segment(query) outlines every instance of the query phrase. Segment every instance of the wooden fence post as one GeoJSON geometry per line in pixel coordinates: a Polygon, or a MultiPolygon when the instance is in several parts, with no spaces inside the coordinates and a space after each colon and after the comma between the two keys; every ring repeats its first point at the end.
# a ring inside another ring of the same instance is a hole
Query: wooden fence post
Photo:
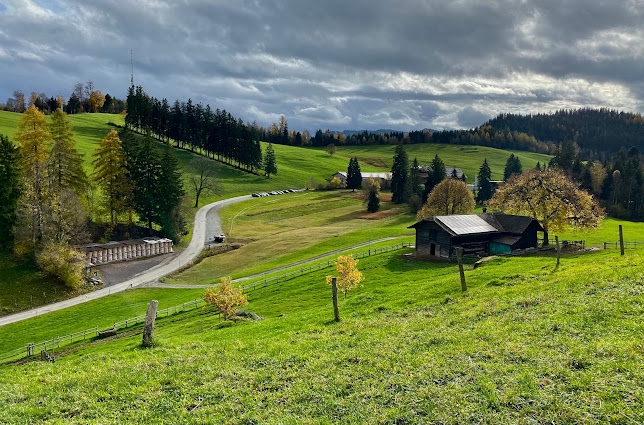
{"type": "Polygon", "coordinates": [[[331,283],[332,289],[333,311],[334,309],[334,320],[337,322],[341,321],[340,320],[338,304],[338,298],[337,279],[336,277],[332,277],[331,283]]]}
{"type": "Polygon", "coordinates": [[[623,256],[624,254],[624,246],[623,233],[623,229],[621,223],[619,226],[619,235],[620,251],[620,255],[623,256]]]}
{"type": "Polygon", "coordinates": [[[457,247],[456,250],[458,262],[460,278],[461,282],[461,287],[463,292],[467,291],[467,287],[464,273],[463,262],[463,248],[461,247],[457,247]]]}
{"type": "Polygon", "coordinates": [[[555,235],[556,247],[557,260],[556,265],[559,266],[560,262],[560,247],[559,240],[557,235],[555,235]]]}

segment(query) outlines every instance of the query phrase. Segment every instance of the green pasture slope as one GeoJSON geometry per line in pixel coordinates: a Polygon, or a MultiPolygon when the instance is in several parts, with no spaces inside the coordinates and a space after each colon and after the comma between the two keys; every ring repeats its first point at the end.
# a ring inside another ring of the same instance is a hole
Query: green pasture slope
{"type": "MultiPolygon", "coordinates": [[[[120,338],[84,345],[50,363],[37,362],[0,366],[0,423],[86,424],[111,423],[343,424],[582,423],[642,423],[644,419],[644,355],[641,318],[644,313],[644,251],[634,250],[623,258],[614,250],[564,256],[558,270],[551,256],[502,258],[465,273],[469,291],[461,293],[457,268],[452,262],[419,263],[394,254],[370,257],[358,263],[365,275],[364,285],[349,293],[348,300],[340,300],[341,323],[333,323],[329,289],[324,283],[325,269],[252,294],[247,308],[266,318],[261,322],[221,323],[216,315],[206,313],[158,323],[154,349],[140,349],[141,331],[120,338]]],[[[10,333],[27,332],[38,319],[0,329],[0,342],[10,333]]],[[[142,310],[145,296],[161,298],[176,291],[143,290],[134,292],[142,310]]],[[[88,321],[99,306],[84,305],[72,311],[80,322],[88,321]]],[[[53,313],[48,321],[68,323],[70,312],[53,313]]],[[[97,303],[110,303],[109,311],[125,301],[121,295],[97,303]]]]}

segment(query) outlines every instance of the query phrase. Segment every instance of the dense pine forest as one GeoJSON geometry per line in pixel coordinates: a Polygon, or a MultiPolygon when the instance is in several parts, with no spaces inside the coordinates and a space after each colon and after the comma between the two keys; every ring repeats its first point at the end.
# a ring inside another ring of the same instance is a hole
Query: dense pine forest
{"type": "Polygon", "coordinates": [[[526,134],[538,140],[558,143],[570,141],[577,145],[585,158],[605,160],[621,149],[627,150],[634,146],[641,150],[644,149],[644,120],[641,115],[603,108],[599,109],[583,108],[584,109],[562,110],[549,114],[532,114],[528,115],[502,114],[486,123],[483,127],[488,127],[493,131],[502,131],[509,129],[526,134]]]}

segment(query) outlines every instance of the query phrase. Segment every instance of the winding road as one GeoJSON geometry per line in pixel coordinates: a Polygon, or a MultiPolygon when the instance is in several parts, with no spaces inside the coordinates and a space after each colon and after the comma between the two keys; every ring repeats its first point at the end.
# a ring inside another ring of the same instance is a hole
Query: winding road
{"type": "Polygon", "coordinates": [[[252,195],[244,195],[215,202],[204,206],[197,211],[194,222],[192,237],[188,247],[175,256],[170,257],[165,261],[130,279],[121,283],[70,299],[9,315],[0,318],[0,326],[24,320],[47,313],[73,306],[147,284],[155,282],[160,278],[182,267],[194,259],[204,248],[208,236],[223,233],[218,210],[235,203],[251,199],[252,195]]]}

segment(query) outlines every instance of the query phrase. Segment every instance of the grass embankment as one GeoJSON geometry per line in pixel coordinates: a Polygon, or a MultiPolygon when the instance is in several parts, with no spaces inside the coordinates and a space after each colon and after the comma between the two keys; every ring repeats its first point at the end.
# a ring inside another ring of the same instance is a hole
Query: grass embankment
{"type": "Polygon", "coordinates": [[[335,250],[382,238],[403,235],[414,235],[407,227],[415,221],[415,217],[407,212],[407,206],[381,202],[382,210],[375,215],[368,214],[358,194],[347,191],[305,192],[255,199],[231,205],[221,211],[223,227],[231,242],[241,241],[245,244],[239,249],[204,259],[201,263],[167,281],[177,283],[208,283],[217,281],[220,276],[230,275],[240,277],[286,265],[335,250]]]}
{"type": "Polygon", "coordinates": [[[644,312],[644,253],[638,250],[623,258],[612,250],[565,257],[556,271],[553,257],[520,257],[500,259],[466,273],[469,291],[461,294],[457,269],[452,263],[416,263],[393,256],[372,257],[359,262],[367,280],[339,304],[343,322],[333,324],[328,286],[323,285],[325,271],[308,275],[252,295],[248,308],[267,318],[261,322],[220,325],[216,316],[203,316],[158,326],[156,348],[140,350],[140,334],[89,346],[51,363],[0,366],[0,422],[9,424],[29,422],[52,423],[326,423],[639,423],[644,421],[644,380],[641,316],[644,312]]]}

